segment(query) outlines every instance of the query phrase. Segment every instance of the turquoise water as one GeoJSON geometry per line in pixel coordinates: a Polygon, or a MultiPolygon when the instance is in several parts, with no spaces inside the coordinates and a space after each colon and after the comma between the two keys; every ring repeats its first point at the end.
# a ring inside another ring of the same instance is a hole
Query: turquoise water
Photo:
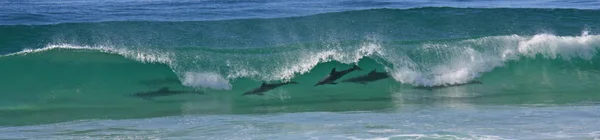
{"type": "Polygon", "coordinates": [[[37,1],[23,2],[1,2],[0,37],[0,139],[281,139],[580,139],[597,139],[600,133],[597,122],[600,85],[599,29],[600,17],[596,2],[537,1],[523,2],[505,1],[483,2],[440,1],[436,2],[359,2],[337,1],[313,2],[211,2],[135,1],[117,2],[64,1],[55,3],[37,1]],[[338,84],[314,86],[335,68],[339,72],[355,65],[361,68],[336,80],[338,84]],[[340,81],[368,74],[373,70],[386,73],[389,77],[364,84],[340,81]],[[262,83],[278,83],[292,81],[300,83],[281,86],[265,92],[263,96],[255,95],[241,96],[244,92],[260,87],[262,83]],[[135,96],[142,93],[157,93],[157,97],[145,98],[135,96]],[[172,96],[166,92],[184,92],[172,96]]]}

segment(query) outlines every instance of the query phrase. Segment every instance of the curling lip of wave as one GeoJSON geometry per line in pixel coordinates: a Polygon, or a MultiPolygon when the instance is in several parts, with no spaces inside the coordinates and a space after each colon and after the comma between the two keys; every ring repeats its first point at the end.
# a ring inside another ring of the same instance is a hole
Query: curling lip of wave
{"type": "Polygon", "coordinates": [[[4,57],[18,55],[26,55],[32,53],[36,53],[43,52],[56,49],[61,49],[84,50],[91,50],[103,52],[105,53],[116,54],[144,63],[155,63],[172,64],[174,61],[171,59],[173,55],[172,53],[166,53],[162,52],[160,53],[155,51],[153,52],[143,52],[130,50],[126,48],[118,48],[105,45],[91,46],[82,46],[67,44],[50,44],[43,48],[33,49],[25,49],[21,51],[14,53],[4,55],[0,56],[0,57],[4,57]]]}

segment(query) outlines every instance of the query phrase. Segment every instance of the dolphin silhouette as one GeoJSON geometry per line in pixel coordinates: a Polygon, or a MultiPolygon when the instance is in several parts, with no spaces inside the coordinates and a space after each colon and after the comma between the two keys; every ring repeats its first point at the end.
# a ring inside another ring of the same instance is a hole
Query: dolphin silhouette
{"type": "Polygon", "coordinates": [[[338,84],[334,81],[349,73],[356,70],[362,70],[361,68],[355,65],[351,68],[346,70],[340,71],[336,71],[336,68],[333,68],[327,77],[326,77],[320,81],[316,84],[314,86],[322,85],[327,84],[338,84]]]}
{"type": "Polygon", "coordinates": [[[439,89],[451,87],[460,86],[468,85],[473,84],[483,84],[482,82],[475,80],[465,83],[462,83],[446,85],[427,86],[414,86],[413,89],[420,89],[427,90],[431,91],[435,89],[439,89]]]}
{"type": "Polygon", "coordinates": [[[151,99],[155,97],[168,96],[190,93],[191,94],[203,94],[202,92],[196,91],[192,91],[174,90],[169,90],[169,88],[168,87],[164,87],[155,91],[145,92],[139,92],[132,95],[134,96],[146,99],[151,99]]]}
{"type": "Polygon", "coordinates": [[[369,82],[371,82],[383,79],[390,77],[386,72],[376,72],[376,70],[375,69],[368,73],[368,74],[351,78],[341,81],[344,82],[352,82],[362,84],[366,84],[369,82]]]}
{"type": "Polygon", "coordinates": [[[278,87],[290,84],[298,84],[297,82],[291,81],[289,82],[287,82],[275,84],[268,84],[263,82],[260,87],[253,89],[242,94],[243,95],[253,95],[251,94],[260,95],[264,95],[264,92],[266,92],[270,90],[274,89],[278,87]]]}

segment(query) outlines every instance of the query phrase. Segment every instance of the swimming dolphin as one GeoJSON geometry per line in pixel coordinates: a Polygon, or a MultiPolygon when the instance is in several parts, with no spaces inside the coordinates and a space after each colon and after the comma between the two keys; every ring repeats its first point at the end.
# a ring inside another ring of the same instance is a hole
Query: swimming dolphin
{"type": "Polygon", "coordinates": [[[241,95],[249,95],[253,94],[258,95],[264,95],[264,92],[266,92],[270,90],[274,89],[278,87],[290,84],[298,84],[297,82],[291,81],[289,82],[280,83],[276,84],[272,84],[262,83],[263,84],[259,87],[246,92],[241,95]]]}
{"type": "Polygon", "coordinates": [[[368,73],[368,74],[351,78],[341,81],[344,82],[352,82],[362,84],[366,84],[369,82],[371,82],[383,79],[390,77],[389,74],[388,74],[384,72],[376,72],[376,70],[375,69],[368,73]]]}
{"type": "Polygon", "coordinates": [[[340,71],[338,73],[334,67],[331,71],[328,76],[324,78],[324,79],[320,81],[315,85],[314,86],[322,85],[327,84],[338,84],[334,81],[349,73],[356,70],[362,70],[361,68],[355,65],[351,68],[346,70],[340,71]]]}
{"type": "Polygon", "coordinates": [[[140,92],[133,94],[133,96],[140,97],[146,99],[151,99],[155,97],[166,96],[170,96],[175,95],[188,93],[191,94],[203,94],[202,92],[196,91],[195,91],[171,90],[170,91],[168,87],[164,87],[155,91],[145,92],[140,92]]]}
{"type": "Polygon", "coordinates": [[[428,90],[430,91],[434,89],[438,89],[450,87],[461,86],[472,84],[483,84],[482,82],[475,80],[473,81],[472,81],[465,83],[454,84],[446,85],[429,86],[415,86],[412,88],[417,89],[421,89],[428,90]]]}

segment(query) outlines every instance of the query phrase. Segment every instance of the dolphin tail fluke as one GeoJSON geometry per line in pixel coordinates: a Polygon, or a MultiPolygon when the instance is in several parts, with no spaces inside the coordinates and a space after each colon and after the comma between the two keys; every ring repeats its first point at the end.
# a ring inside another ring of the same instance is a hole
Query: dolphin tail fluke
{"type": "Polygon", "coordinates": [[[353,68],[355,70],[363,70],[361,68],[356,65],[354,65],[353,68]]]}

